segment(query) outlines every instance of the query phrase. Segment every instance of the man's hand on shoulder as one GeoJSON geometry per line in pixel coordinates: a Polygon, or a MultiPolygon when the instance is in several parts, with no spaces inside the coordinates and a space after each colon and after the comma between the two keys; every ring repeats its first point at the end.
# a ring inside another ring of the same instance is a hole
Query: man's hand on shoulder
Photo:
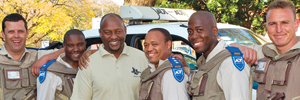
{"type": "Polygon", "coordinates": [[[182,64],[185,72],[188,76],[190,73],[190,69],[185,60],[183,56],[184,55],[178,54],[174,54],[173,57],[174,57],[180,61],[182,64]]]}
{"type": "Polygon", "coordinates": [[[236,47],[240,49],[240,50],[243,54],[244,61],[249,64],[252,65],[253,64],[257,64],[257,52],[255,50],[248,47],[242,45],[238,43],[233,43],[229,45],[235,47],[236,47]]]}
{"type": "Polygon", "coordinates": [[[39,76],[39,72],[41,67],[48,62],[53,59],[57,59],[60,54],[63,53],[64,53],[64,48],[60,49],[54,52],[47,54],[43,55],[40,59],[33,64],[31,71],[32,75],[35,77],[39,76]]]}
{"type": "Polygon", "coordinates": [[[88,65],[89,60],[90,62],[89,56],[96,52],[98,50],[86,50],[82,55],[80,58],[79,63],[78,61],[79,65],[79,69],[82,70],[84,67],[86,69],[88,65]]]}

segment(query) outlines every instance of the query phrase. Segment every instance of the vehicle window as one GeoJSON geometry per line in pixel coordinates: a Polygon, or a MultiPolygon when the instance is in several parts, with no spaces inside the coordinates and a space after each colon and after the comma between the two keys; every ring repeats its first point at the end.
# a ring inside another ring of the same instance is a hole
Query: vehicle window
{"type": "Polygon", "coordinates": [[[188,45],[186,45],[188,44],[184,42],[179,40],[180,41],[172,41],[172,52],[181,52],[179,53],[183,54],[185,60],[187,64],[190,68],[192,70],[197,70],[196,54],[194,49],[188,45]]]}
{"type": "Polygon", "coordinates": [[[234,43],[239,43],[245,45],[250,45],[257,44],[252,37],[248,32],[242,29],[219,29],[218,39],[223,39],[227,44],[234,43]]]}
{"type": "Polygon", "coordinates": [[[197,70],[198,69],[197,66],[196,57],[188,55],[185,54],[184,56],[184,60],[185,59],[187,64],[190,68],[192,70],[197,70]]]}

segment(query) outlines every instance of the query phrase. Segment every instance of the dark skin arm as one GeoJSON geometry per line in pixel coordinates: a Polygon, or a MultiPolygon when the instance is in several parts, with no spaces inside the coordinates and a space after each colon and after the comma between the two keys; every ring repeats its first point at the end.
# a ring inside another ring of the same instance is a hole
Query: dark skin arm
{"type": "Polygon", "coordinates": [[[96,52],[98,50],[86,50],[82,55],[80,58],[79,63],[78,61],[79,65],[79,69],[82,70],[84,67],[86,69],[88,65],[89,60],[90,62],[89,56],[96,52]]]}
{"type": "Polygon", "coordinates": [[[172,55],[172,56],[179,60],[182,64],[184,69],[184,71],[188,76],[190,73],[190,69],[186,62],[184,58],[181,54],[176,54],[172,55]]]}
{"type": "Polygon", "coordinates": [[[55,52],[47,54],[43,56],[37,61],[32,65],[32,67],[31,72],[34,77],[40,76],[39,75],[39,71],[41,67],[42,66],[48,62],[53,59],[57,59],[60,54],[63,53],[64,53],[64,49],[62,49],[64,48],[60,49],[55,52]]]}

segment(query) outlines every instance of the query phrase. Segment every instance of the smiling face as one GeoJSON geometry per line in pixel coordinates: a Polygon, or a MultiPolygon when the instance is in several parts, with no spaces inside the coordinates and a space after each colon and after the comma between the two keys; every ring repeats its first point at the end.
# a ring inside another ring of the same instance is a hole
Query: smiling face
{"type": "Polygon", "coordinates": [[[124,25],[122,20],[117,17],[113,15],[109,15],[105,17],[105,18],[101,24],[101,29],[99,30],[100,36],[102,40],[104,47],[104,49],[113,54],[120,53],[122,52],[124,45],[126,33],[126,27],[124,25]]]}
{"type": "Polygon", "coordinates": [[[66,57],[68,61],[77,62],[78,62],[79,59],[85,50],[86,42],[84,36],[76,34],[71,34],[69,35],[64,38],[65,40],[64,39],[64,44],[63,44],[64,46],[66,57]]]}
{"type": "Polygon", "coordinates": [[[218,30],[215,26],[213,21],[207,19],[212,19],[210,15],[210,13],[204,12],[195,12],[191,17],[188,23],[188,29],[187,29],[189,36],[188,34],[188,39],[192,45],[194,49],[197,53],[204,53],[204,56],[207,57],[208,55],[214,48],[217,44],[218,43],[217,38],[218,30]]]}
{"type": "Polygon", "coordinates": [[[276,46],[276,47],[283,48],[290,48],[295,44],[298,42],[298,41],[295,34],[298,29],[298,25],[299,23],[296,19],[295,21],[294,15],[291,9],[289,8],[275,8],[277,9],[272,9],[268,11],[268,13],[266,17],[267,21],[266,25],[265,23],[267,29],[268,35],[271,40],[276,46]]]}
{"type": "Polygon", "coordinates": [[[2,35],[5,40],[5,47],[8,52],[23,52],[25,51],[26,39],[28,36],[28,32],[24,25],[26,24],[21,20],[18,21],[6,21],[5,24],[6,27],[5,28],[2,32],[2,35]]]}
{"type": "Polygon", "coordinates": [[[171,41],[167,41],[165,40],[165,36],[159,31],[149,31],[145,37],[144,48],[144,52],[147,58],[149,59],[150,63],[154,64],[157,67],[159,63],[159,60],[166,60],[169,56],[170,58],[171,50],[170,52],[171,46],[171,41]]]}

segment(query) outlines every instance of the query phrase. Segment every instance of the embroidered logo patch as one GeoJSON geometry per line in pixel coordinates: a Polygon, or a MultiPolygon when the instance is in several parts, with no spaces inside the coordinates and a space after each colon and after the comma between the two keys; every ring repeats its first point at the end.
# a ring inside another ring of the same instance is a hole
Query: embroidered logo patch
{"type": "Polygon", "coordinates": [[[245,65],[243,58],[243,54],[238,48],[234,47],[227,46],[226,48],[231,54],[231,56],[233,63],[238,70],[242,71],[244,69],[245,65]]]}
{"type": "Polygon", "coordinates": [[[173,75],[174,77],[178,82],[182,82],[184,78],[184,75],[183,68],[172,68],[173,75]]]}
{"type": "Polygon", "coordinates": [[[136,75],[139,75],[137,74],[142,73],[136,69],[133,67],[132,66],[132,71],[130,71],[136,75]]]}
{"type": "Polygon", "coordinates": [[[168,58],[168,59],[172,65],[173,67],[171,68],[173,73],[174,78],[179,82],[182,82],[184,78],[184,76],[183,67],[181,62],[175,58],[171,56],[171,57],[168,58]],[[179,65],[182,67],[176,68],[174,67],[176,66],[179,65]]]}
{"type": "Polygon", "coordinates": [[[243,70],[245,65],[244,62],[243,58],[240,56],[233,56],[232,59],[234,63],[234,64],[238,70],[242,71],[243,70]]]}
{"type": "Polygon", "coordinates": [[[38,76],[39,80],[40,81],[38,82],[43,83],[46,77],[47,68],[54,62],[56,61],[56,59],[52,59],[52,60],[48,62],[40,68],[39,78],[38,76]]]}

